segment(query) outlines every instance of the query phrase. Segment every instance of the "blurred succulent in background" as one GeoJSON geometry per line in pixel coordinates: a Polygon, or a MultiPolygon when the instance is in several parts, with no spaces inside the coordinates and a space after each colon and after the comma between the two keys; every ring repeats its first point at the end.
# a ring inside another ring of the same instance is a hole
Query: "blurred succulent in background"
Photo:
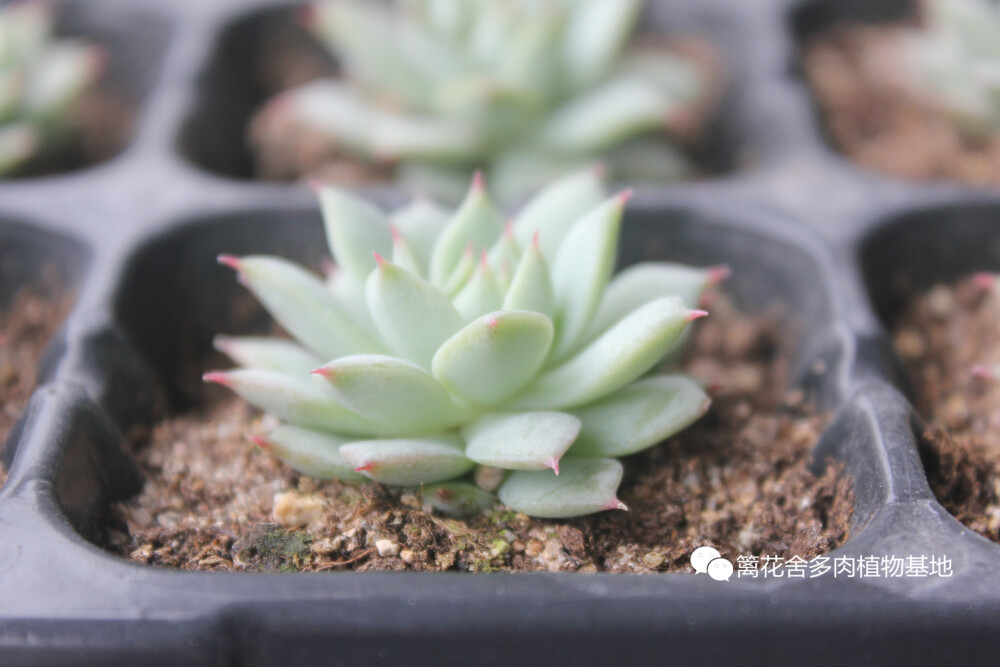
{"type": "Polygon", "coordinates": [[[714,87],[715,69],[708,58],[684,58],[658,42],[631,40],[643,0],[328,0],[315,5],[310,24],[341,64],[344,77],[321,79],[275,97],[259,116],[259,127],[308,127],[312,132],[307,142],[328,143],[329,152],[397,168],[398,176],[419,189],[458,200],[474,168],[486,170],[493,193],[503,201],[534,190],[557,177],[602,158],[614,178],[634,183],[675,179],[690,170],[686,159],[669,138],[696,125],[714,87]]]}
{"type": "Polygon", "coordinates": [[[950,117],[965,134],[975,137],[1000,130],[1000,6],[989,0],[925,0],[922,4],[921,27],[902,32],[898,44],[904,83],[917,97],[950,117]]]}
{"type": "Polygon", "coordinates": [[[7,174],[60,143],[69,127],[69,118],[78,99],[97,79],[104,63],[103,51],[98,47],[69,39],[52,39],[54,15],[50,4],[31,1],[0,4],[0,175],[7,174]]]}
{"type": "Polygon", "coordinates": [[[692,378],[658,372],[661,363],[676,352],[688,323],[707,313],[694,309],[706,287],[724,278],[726,271],[652,262],[633,265],[612,279],[622,213],[629,193],[607,198],[594,170],[567,176],[536,195],[509,224],[491,202],[478,175],[460,208],[452,214],[420,199],[388,216],[366,203],[329,187],[318,188],[327,236],[337,267],[326,282],[289,261],[268,256],[221,257],[296,341],[262,338],[219,338],[216,346],[244,368],[205,374],[286,423],[255,442],[309,476],[424,486],[424,495],[443,513],[459,514],[477,511],[493,502],[490,494],[470,482],[450,482],[481,466],[477,479],[511,508],[539,517],[564,517],[623,507],[615,495],[624,470],[616,458],[642,450],[681,430],[704,413],[710,401],[692,378]]]}

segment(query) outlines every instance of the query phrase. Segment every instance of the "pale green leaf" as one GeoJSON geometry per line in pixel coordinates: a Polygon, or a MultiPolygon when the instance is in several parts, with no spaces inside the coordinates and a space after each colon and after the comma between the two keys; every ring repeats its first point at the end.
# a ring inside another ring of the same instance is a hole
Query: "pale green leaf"
{"type": "Polygon", "coordinates": [[[417,259],[420,270],[419,275],[427,278],[429,269],[431,255],[437,238],[447,224],[450,218],[448,211],[426,198],[417,198],[406,206],[393,212],[390,218],[390,222],[406,240],[417,259]]]}
{"type": "Polygon", "coordinates": [[[340,455],[338,449],[342,445],[355,440],[351,437],[330,434],[288,425],[280,425],[265,438],[251,436],[251,440],[301,473],[319,479],[337,479],[347,481],[366,481],[364,476],[355,472],[352,465],[340,455]]]}
{"type": "Polygon", "coordinates": [[[485,314],[500,310],[503,303],[504,296],[484,252],[478,267],[471,278],[453,300],[453,305],[465,321],[470,321],[485,314]]]}
{"type": "Polygon", "coordinates": [[[634,311],[565,363],[544,373],[510,402],[509,407],[521,409],[564,409],[578,406],[594,401],[619,389],[644,374],[660,361],[683,331],[688,322],[705,313],[687,309],[678,297],[670,297],[656,300],[634,311]]]}
{"type": "Polygon", "coordinates": [[[436,512],[448,517],[461,518],[472,516],[490,508],[497,501],[494,495],[472,484],[464,482],[445,482],[424,487],[422,495],[425,503],[429,503],[436,512]]]}
{"type": "Polygon", "coordinates": [[[522,255],[504,298],[503,310],[521,310],[537,312],[551,318],[555,316],[555,296],[549,270],[542,254],[537,235],[522,255]]]}
{"type": "Polygon", "coordinates": [[[481,176],[477,175],[464,201],[440,236],[434,248],[431,259],[430,272],[431,283],[442,287],[453,273],[470,243],[476,255],[482,249],[491,247],[501,234],[504,226],[504,218],[490,200],[481,176]]]}
{"type": "Polygon", "coordinates": [[[544,360],[552,341],[553,331],[551,320],[541,314],[523,311],[502,311],[483,316],[469,324],[442,345],[432,361],[432,372],[447,390],[473,405],[486,406],[498,404],[513,395],[534,377],[544,360]]]}
{"type": "Polygon", "coordinates": [[[349,274],[358,283],[363,283],[375,267],[373,252],[388,256],[393,248],[393,240],[386,216],[371,204],[332,187],[319,185],[317,189],[330,251],[338,267],[349,274]]]}
{"type": "Polygon", "coordinates": [[[655,299],[670,296],[678,296],[688,308],[696,308],[705,290],[729,275],[726,266],[704,269],[662,262],[645,262],[628,267],[612,279],[605,291],[599,307],[589,327],[585,340],[592,340],[637,308],[655,299]]]}
{"type": "Polygon", "coordinates": [[[391,485],[410,486],[440,482],[460,476],[472,468],[475,464],[465,457],[461,439],[454,435],[439,435],[439,436],[415,439],[369,440],[345,444],[340,447],[339,453],[353,465],[355,470],[375,481],[391,485]]]}
{"type": "Polygon", "coordinates": [[[401,268],[386,260],[381,260],[376,271],[369,276],[366,287],[366,300],[370,314],[382,338],[396,354],[425,368],[430,368],[431,361],[439,346],[463,326],[463,320],[447,297],[435,287],[414,274],[401,268]]]}
{"type": "Polygon", "coordinates": [[[553,471],[516,471],[510,475],[499,491],[499,499],[510,508],[538,518],[565,518],[579,516],[610,509],[628,509],[616,498],[617,490],[623,475],[622,465],[614,459],[579,458],[567,456],[562,459],[560,475],[556,476],[553,471]]]}
{"type": "Polygon", "coordinates": [[[604,77],[617,59],[632,33],[642,5],[641,0],[577,0],[574,4],[563,42],[563,61],[567,69],[567,75],[575,88],[589,86],[604,77]]]}
{"type": "Polygon", "coordinates": [[[236,370],[205,373],[204,380],[226,386],[248,402],[290,424],[331,433],[361,436],[369,436],[378,432],[378,424],[347,409],[334,400],[330,392],[321,390],[309,377],[298,377],[279,372],[253,369],[236,369],[236,370]]]}
{"type": "Polygon", "coordinates": [[[469,419],[472,415],[465,409],[458,407],[437,380],[417,365],[397,358],[375,355],[356,355],[334,360],[317,370],[315,374],[327,382],[337,401],[354,412],[378,424],[376,434],[384,436],[395,436],[445,431],[469,419]]]}
{"type": "Polygon", "coordinates": [[[544,412],[491,413],[464,427],[461,432],[466,441],[465,455],[477,463],[494,467],[516,470],[534,470],[553,469],[558,475],[560,459],[580,433],[581,423],[577,417],[564,413],[544,412]]]}
{"type": "Polygon", "coordinates": [[[602,457],[620,457],[634,453],[660,442],[682,430],[702,416],[708,408],[710,401],[698,383],[687,377],[679,375],[651,377],[634,382],[612,395],[597,402],[572,411],[582,422],[581,434],[569,452],[575,456],[602,457]]]}
{"type": "Polygon", "coordinates": [[[354,353],[380,352],[384,349],[374,332],[366,330],[343,304],[329,290],[322,280],[296,264],[276,257],[252,256],[241,258],[220,255],[220,261],[236,269],[242,280],[281,326],[304,345],[324,358],[334,358],[354,353]]]}
{"type": "Polygon", "coordinates": [[[622,215],[629,193],[625,192],[609,199],[579,219],[569,231],[560,247],[553,266],[552,279],[557,311],[556,319],[557,331],[552,360],[560,361],[585,332],[600,302],[614,268],[622,215]]]}
{"type": "Polygon", "coordinates": [[[515,239],[521,247],[527,247],[537,231],[543,255],[550,261],[554,261],[559,247],[570,228],[583,216],[601,204],[606,197],[599,168],[590,168],[562,178],[549,185],[530,200],[515,218],[514,227],[515,239]]]}
{"type": "Polygon", "coordinates": [[[276,371],[303,377],[307,376],[322,363],[322,359],[292,341],[283,339],[260,337],[232,337],[219,335],[215,337],[213,344],[216,349],[225,354],[239,366],[256,369],[276,371]]]}

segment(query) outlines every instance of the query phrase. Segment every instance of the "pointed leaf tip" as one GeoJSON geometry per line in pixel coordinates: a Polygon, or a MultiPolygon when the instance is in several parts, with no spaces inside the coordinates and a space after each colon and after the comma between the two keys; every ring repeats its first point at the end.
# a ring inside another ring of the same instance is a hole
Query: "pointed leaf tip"
{"type": "Polygon", "coordinates": [[[241,259],[235,255],[221,254],[217,258],[217,262],[221,265],[227,266],[236,271],[241,271],[241,259]]]}
{"type": "Polygon", "coordinates": [[[549,461],[549,466],[557,477],[559,474],[559,458],[554,458],[549,461]]]}
{"type": "Polygon", "coordinates": [[[686,320],[689,322],[709,315],[708,311],[702,310],[691,310],[686,317],[686,320]]]}
{"type": "Polygon", "coordinates": [[[620,206],[624,207],[634,195],[634,189],[629,188],[620,192],[617,196],[618,201],[620,206]]]}
{"type": "Polygon", "coordinates": [[[328,379],[332,379],[334,373],[332,369],[327,366],[321,366],[310,371],[310,375],[314,375],[322,377],[328,379]]]}
{"type": "Polygon", "coordinates": [[[259,447],[265,450],[270,450],[273,446],[271,442],[264,437],[251,435],[252,436],[248,436],[248,440],[252,442],[259,447]]]}
{"type": "Polygon", "coordinates": [[[988,380],[993,380],[997,377],[992,368],[983,364],[975,364],[970,370],[970,372],[973,377],[982,378],[988,380]]]}
{"type": "Polygon", "coordinates": [[[711,285],[716,285],[727,279],[731,274],[731,268],[727,265],[719,265],[719,266],[708,268],[708,283],[711,285]]]}
{"type": "Polygon", "coordinates": [[[624,503],[616,498],[614,498],[605,505],[604,509],[609,510],[618,510],[629,511],[628,506],[624,503]]]}
{"type": "Polygon", "coordinates": [[[373,470],[375,468],[375,464],[372,462],[365,462],[355,468],[353,471],[359,473],[373,470]]]}
{"type": "Polygon", "coordinates": [[[481,190],[485,189],[485,178],[481,170],[476,170],[473,175],[472,182],[472,188],[476,190],[481,190]]]}
{"type": "Polygon", "coordinates": [[[386,260],[376,251],[371,251],[378,267],[383,269],[386,260]]]}
{"type": "Polygon", "coordinates": [[[992,289],[997,284],[997,276],[987,272],[981,272],[973,275],[973,283],[981,289],[986,290],[992,289]]]}
{"type": "Polygon", "coordinates": [[[224,386],[229,386],[229,381],[228,374],[223,371],[211,371],[203,374],[202,379],[206,382],[215,383],[224,386]]]}

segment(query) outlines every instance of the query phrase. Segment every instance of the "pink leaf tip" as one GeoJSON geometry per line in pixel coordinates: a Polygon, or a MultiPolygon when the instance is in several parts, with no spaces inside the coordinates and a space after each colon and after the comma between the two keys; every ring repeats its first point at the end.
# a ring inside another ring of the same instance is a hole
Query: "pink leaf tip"
{"type": "Polygon", "coordinates": [[[373,470],[375,467],[375,463],[371,462],[364,462],[353,470],[359,473],[373,470]]]}
{"type": "Polygon", "coordinates": [[[295,13],[295,22],[305,30],[312,31],[315,27],[318,12],[315,6],[311,5],[306,5],[299,8],[295,13]]]}
{"type": "Polygon", "coordinates": [[[230,386],[230,381],[227,373],[222,371],[211,371],[203,374],[202,379],[206,382],[215,383],[224,386],[230,386]]]}
{"type": "Polygon", "coordinates": [[[556,476],[560,475],[559,474],[559,458],[553,458],[549,461],[548,465],[553,471],[556,476]]]}
{"type": "Polygon", "coordinates": [[[491,317],[485,321],[486,325],[491,329],[496,329],[496,328],[498,324],[498,319],[495,317],[491,317]]]}
{"type": "Polygon", "coordinates": [[[625,503],[616,498],[615,497],[604,506],[604,510],[621,510],[628,511],[629,509],[625,503]]]}
{"type": "Polygon", "coordinates": [[[383,268],[386,261],[377,251],[373,251],[372,253],[378,267],[379,268],[383,268]]]}
{"type": "Polygon", "coordinates": [[[260,436],[248,436],[248,440],[249,440],[259,447],[265,450],[270,450],[272,447],[272,443],[268,440],[260,436]]]}
{"type": "Polygon", "coordinates": [[[221,265],[227,266],[236,271],[241,271],[241,259],[235,255],[221,254],[217,258],[217,262],[221,265]]]}
{"type": "Polygon", "coordinates": [[[476,170],[473,175],[472,182],[472,190],[481,190],[485,189],[485,178],[481,170],[476,170]]]}
{"type": "Polygon", "coordinates": [[[397,227],[391,223],[387,226],[389,226],[389,230],[393,240],[393,243],[399,245],[403,240],[403,238],[397,227]]]}
{"type": "Polygon", "coordinates": [[[333,377],[334,374],[332,369],[327,366],[321,366],[311,371],[310,374],[319,376],[329,380],[333,377]]]}
{"type": "Polygon", "coordinates": [[[536,229],[533,235],[532,240],[532,246],[539,250],[540,246],[540,230],[536,229]]]}
{"type": "Polygon", "coordinates": [[[708,278],[708,283],[711,285],[716,285],[727,279],[731,274],[731,268],[727,265],[721,265],[707,269],[708,278]]]}
{"type": "Polygon", "coordinates": [[[991,290],[996,284],[997,280],[997,276],[991,273],[985,272],[980,272],[973,276],[972,280],[975,285],[981,289],[986,290],[991,290]]]}
{"type": "Polygon", "coordinates": [[[480,269],[484,272],[488,272],[490,267],[489,266],[488,254],[485,248],[481,251],[480,264],[480,269]]]}
{"type": "Polygon", "coordinates": [[[322,181],[315,177],[311,177],[306,180],[307,185],[317,194],[321,193],[325,186],[325,185],[322,181]]]}
{"type": "Polygon", "coordinates": [[[994,371],[991,367],[981,364],[976,364],[969,370],[973,377],[981,378],[989,380],[993,380],[997,377],[994,371]]]}
{"type": "Polygon", "coordinates": [[[617,198],[620,206],[624,207],[633,196],[635,191],[631,188],[624,190],[617,195],[617,198]]]}
{"type": "Polygon", "coordinates": [[[592,173],[597,180],[603,181],[607,176],[607,169],[606,165],[602,162],[598,162],[593,165],[592,169],[592,173]]]}
{"type": "Polygon", "coordinates": [[[686,318],[688,322],[707,316],[709,314],[708,311],[700,310],[690,310],[686,318]]]}

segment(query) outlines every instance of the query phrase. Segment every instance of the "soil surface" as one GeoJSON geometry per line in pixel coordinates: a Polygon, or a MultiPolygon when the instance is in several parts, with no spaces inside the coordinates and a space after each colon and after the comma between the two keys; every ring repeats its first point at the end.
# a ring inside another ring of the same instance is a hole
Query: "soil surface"
{"type": "Polygon", "coordinates": [[[839,149],[860,164],[902,178],[914,180],[951,180],[975,185],[1000,184],[1000,132],[983,138],[963,134],[940,109],[908,91],[902,81],[906,68],[892,48],[905,26],[846,26],[834,30],[807,46],[804,59],[805,71],[825,120],[828,134],[839,149]]]}
{"type": "MultiPolygon", "coordinates": [[[[16,421],[23,411],[36,385],[36,376],[41,357],[53,333],[64,320],[72,305],[72,297],[59,289],[61,282],[54,271],[50,271],[43,276],[39,284],[22,288],[0,312],[0,448],[5,441],[16,421]]],[[[0,487],[5,480],[6,472],[0,463],[0,487]]]]}
{"type": "Polygon", "coordinates": [[[930,422],[924,434],[924,457],[931,486],[939,501],[965,525],[987,538],[1000,542],[1000,382],[971,372],[977,364],[1000,365],[1000,294],[996,287],[989,288],[973,277],[953,286],[938,285],[913,299],[900,318],[894,334],[896,347],[910,370],[915,386],[918,411],[930,422]]]}
{"type": "Polygon", "coordinates": [[[137,562],[188,569],[269,571],[366,570],[424,570],[513,571],[541,570],[637,572],[693,571],[688,560],[693,549],[710,544],[731,559],[744,554],[809,558],[839,546],[846,540],[852,504],[851,482],[832,464],[819,479],[808,472],[809,453],[827,419],[806,407],[800,393],[783,394],[785,370],[780,312],[744,318],[723,298],[715,298],[710,318],[700,321],[683,367],[709,385],[714,404],[705,418],[667,442],[624,460],[626,472],[619,496],[631,509],[560,521],[533,519],[500,506],[465,521],[442,518],[424,509],[419,491],[403,491],[381,485],[315,481],[301,476],[247,442],[246,435],[266,433],[269,419],[214,386],[207,388],[204,409],[160,422],[150,442],[138,446],[137,456],[149,479],[141,495],[115,507],[119,528],[111,531],[109,549],[137,562]]]}

